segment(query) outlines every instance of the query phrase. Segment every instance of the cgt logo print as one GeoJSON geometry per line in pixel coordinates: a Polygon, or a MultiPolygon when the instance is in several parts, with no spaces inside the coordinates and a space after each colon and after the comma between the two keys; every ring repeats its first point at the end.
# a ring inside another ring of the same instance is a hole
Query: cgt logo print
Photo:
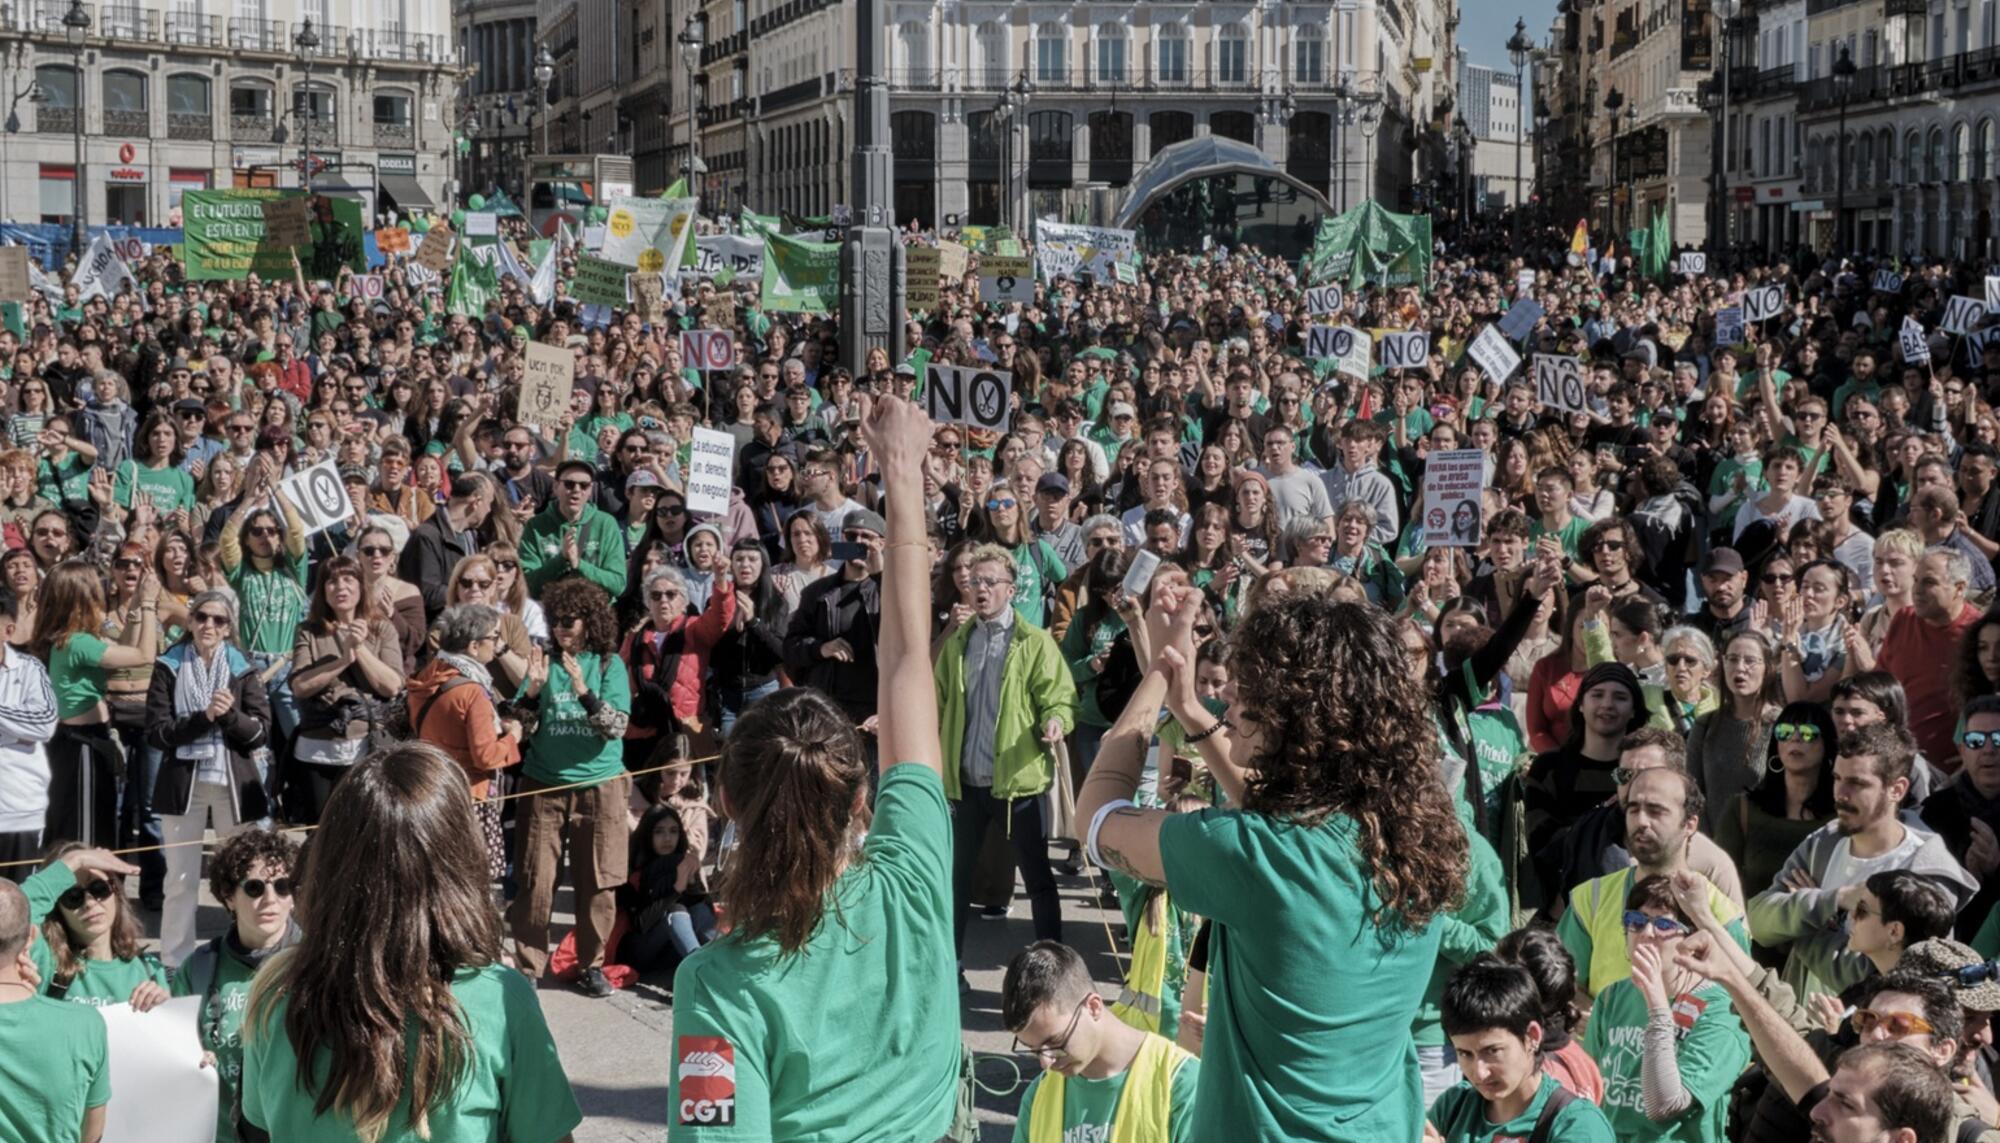
{"type": "Polygon", "coordinates": [[[680,1096],[679,1119],[682,1126],[731,1126],[734,1122],[735,1067],[733,1046],[725,1037],[705,1036],[680,1036],[678,1040],[680,1096]]]}

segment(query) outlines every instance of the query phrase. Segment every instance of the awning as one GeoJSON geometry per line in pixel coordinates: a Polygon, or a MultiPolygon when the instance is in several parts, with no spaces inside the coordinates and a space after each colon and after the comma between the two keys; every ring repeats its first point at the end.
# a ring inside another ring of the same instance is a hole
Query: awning
{"type": "Polygon", "coordinates": [[[382,173],[377,176],[381,191],[389,195],[396,203],[407,211],[419,209],[434,210],[436,205],[424,192],[414,177],[402,174],[382,173]]]}
{"type": "Polygon", "coordinates": [[[374,208],[372,186],[350,182],[343,174],[335,172],[324,172],[313,176],[312,191],[317,194],[333,197],[345,197],[361,202],[367,210],[367,216],[372,216],[374,208]]]}

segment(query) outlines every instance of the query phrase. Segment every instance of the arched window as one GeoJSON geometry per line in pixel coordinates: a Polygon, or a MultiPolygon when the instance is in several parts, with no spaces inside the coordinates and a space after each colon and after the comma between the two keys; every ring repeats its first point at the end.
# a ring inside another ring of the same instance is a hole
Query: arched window
{"type": "Polygon", "coordinates": [[[1099,26],[1097,34],[1095,79],[1099,84],[1124,83],[1127,77],[1127,50],[1128,44],[1125,26],[1116,22],[1108,22],[1099,26]]]}
{"type": "Polygon", "coordinates": [[[1036,53],[1035,76],[1037,82],[1050,85],[1065,84],[1068,80],[1068,68],[1067,51],[1069,44],[1067,26],[1059,21],[1041,24],[1037,30],[1035,44],[1036,53]]]}
{"type": "Polygon", "coordinates": [[[904,23],[898,28],[897,36],[905,73],[904,82],[909,85],[920,87],[927,86],[931,81],[929,58],[929,45],[928,28],[926,24],[912,21],[904,23]]]}
{"type": "Polygon", "coordinates": [[[1247,79],[1248,35],[1242,24],[1227,24],[1220,29],[1216,47],[1216,78],[1220,84],[1243,84],[1247,79]]]}
{"type": "Polygon", "coordinates": [[[1186,26],[1177,22],[1167,22],[1158,28],[1158,80],[1163,83],[1174,84],[1187,83],[1189,75],[1189,38],[1186,26]]]}
{"type": "Polygon", "coordinates": [[[1989,118],[1982,121],[1979,125],[1974,144],[1971,178],[1976,181],[1984,180],[1992,176],[1995,139],[1995,121],[1989,118]]]}
{"type": "Polygon", "coordinates": [[[105,111],[144,112],[148,106],[148,86],[146,74],[127,70],[107,70],[102,78],[105,111]]]}
{"type": "Polygon", "coordinates": [[[189,73],[176,73],[167,78],[168,109],[170,113],[210,115],[210,81],[205,76],[189,73]]]}
{"type": "Polygon", "coordinates": [[[1297,83],[1314,85],[1322,83],[1325,72],[1325,51],[1326,43],[1324,27],[1316,24],[1307,24],[1298,28],[1293,47],[1294,57],[1294,78],[1297,83]]]}
{"type": "Polygon", "coordinates": [[[1818,190],[1818,179],[1820,167],[1821,143],[1817,136],[1808,140],[1805,174],[1805,190],[1810,192],[1818,190]]]}
{"type": "Polygon", "coordinates": [[[1906,134],[1904,142],[1904,182],[1914,184],[1923,181],[1922,167],[1924,146],[1920,134],[1914,129],[1906,134]]]}
{"type": "Polygon", "coordinates": [[[1877,181],[1885,185],[1893,182],[1895,134],[1889,128],[1885,127],[1878,132],[1878,162],[1877,181]]]}
{"type": "Polygon", "coordinates": [[[975,85],[983,89],[994,89],[1006,84],[1009,71],[1008,42],[1006,28],[998,22],[988,22],[979,26],[975,35],[976,44],[975,85]]]}
{"type": "Polygon", "coordinates": [[[1946,151],[1945,134],[1941,127],[1934,126],[1930,131],[1926,167],[1926,181],[1936,182],[1943,181],[1946,177],[1946,151]]]}
{"type": "Polygon", "coordinates": [[[1858,141],[1858,153],[1856,157],[1857,176],[1855,181],[1857,186],[1867,186],[1874,175],[1874,154],[1875,140],[1873,134],[1863,134],[1858,141]]]}
{"type": "Polygon", "coordinates": [[[51,110],[72,110],[77,106],[76,91],[76,73],[72,66],[67,64],[44,64],[36,69],[36,84],[43,97],[41,108],[44,112],[51,110]]]}
{"type": "Polygon", "coordinates": [[[1947,178],[1951,181],[1965,181],[1971,177],[1970,165],[1972,157],[1970,129],[1965,123],[1961,122],[1953,127],[1949,148],[1949,162],[1947,178]]]}

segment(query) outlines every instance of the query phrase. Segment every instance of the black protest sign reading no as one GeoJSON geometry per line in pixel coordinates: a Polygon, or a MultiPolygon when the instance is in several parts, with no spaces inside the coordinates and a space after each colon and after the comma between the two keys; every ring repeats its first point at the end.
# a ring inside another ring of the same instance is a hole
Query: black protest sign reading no
{"type": "Polygon", "coordinates": [[[1008,426],[1011,373],[986,369],[934,364],[928,366],[925,392],[927,411],[934,421],[941,423],[960,423],[991,431],[1002,431],[1008,426]]]}

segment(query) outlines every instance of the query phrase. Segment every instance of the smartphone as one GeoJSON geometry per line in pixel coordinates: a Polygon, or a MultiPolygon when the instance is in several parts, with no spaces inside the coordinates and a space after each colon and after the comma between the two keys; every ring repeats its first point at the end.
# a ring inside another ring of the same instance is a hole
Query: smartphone
{"type": "Polygon", "coordinates": [[[867,560],[869,553],[867,546],[859,543],[842,541],[832,543],[829,550],[831,560],[838,563],[867,560]]]}

